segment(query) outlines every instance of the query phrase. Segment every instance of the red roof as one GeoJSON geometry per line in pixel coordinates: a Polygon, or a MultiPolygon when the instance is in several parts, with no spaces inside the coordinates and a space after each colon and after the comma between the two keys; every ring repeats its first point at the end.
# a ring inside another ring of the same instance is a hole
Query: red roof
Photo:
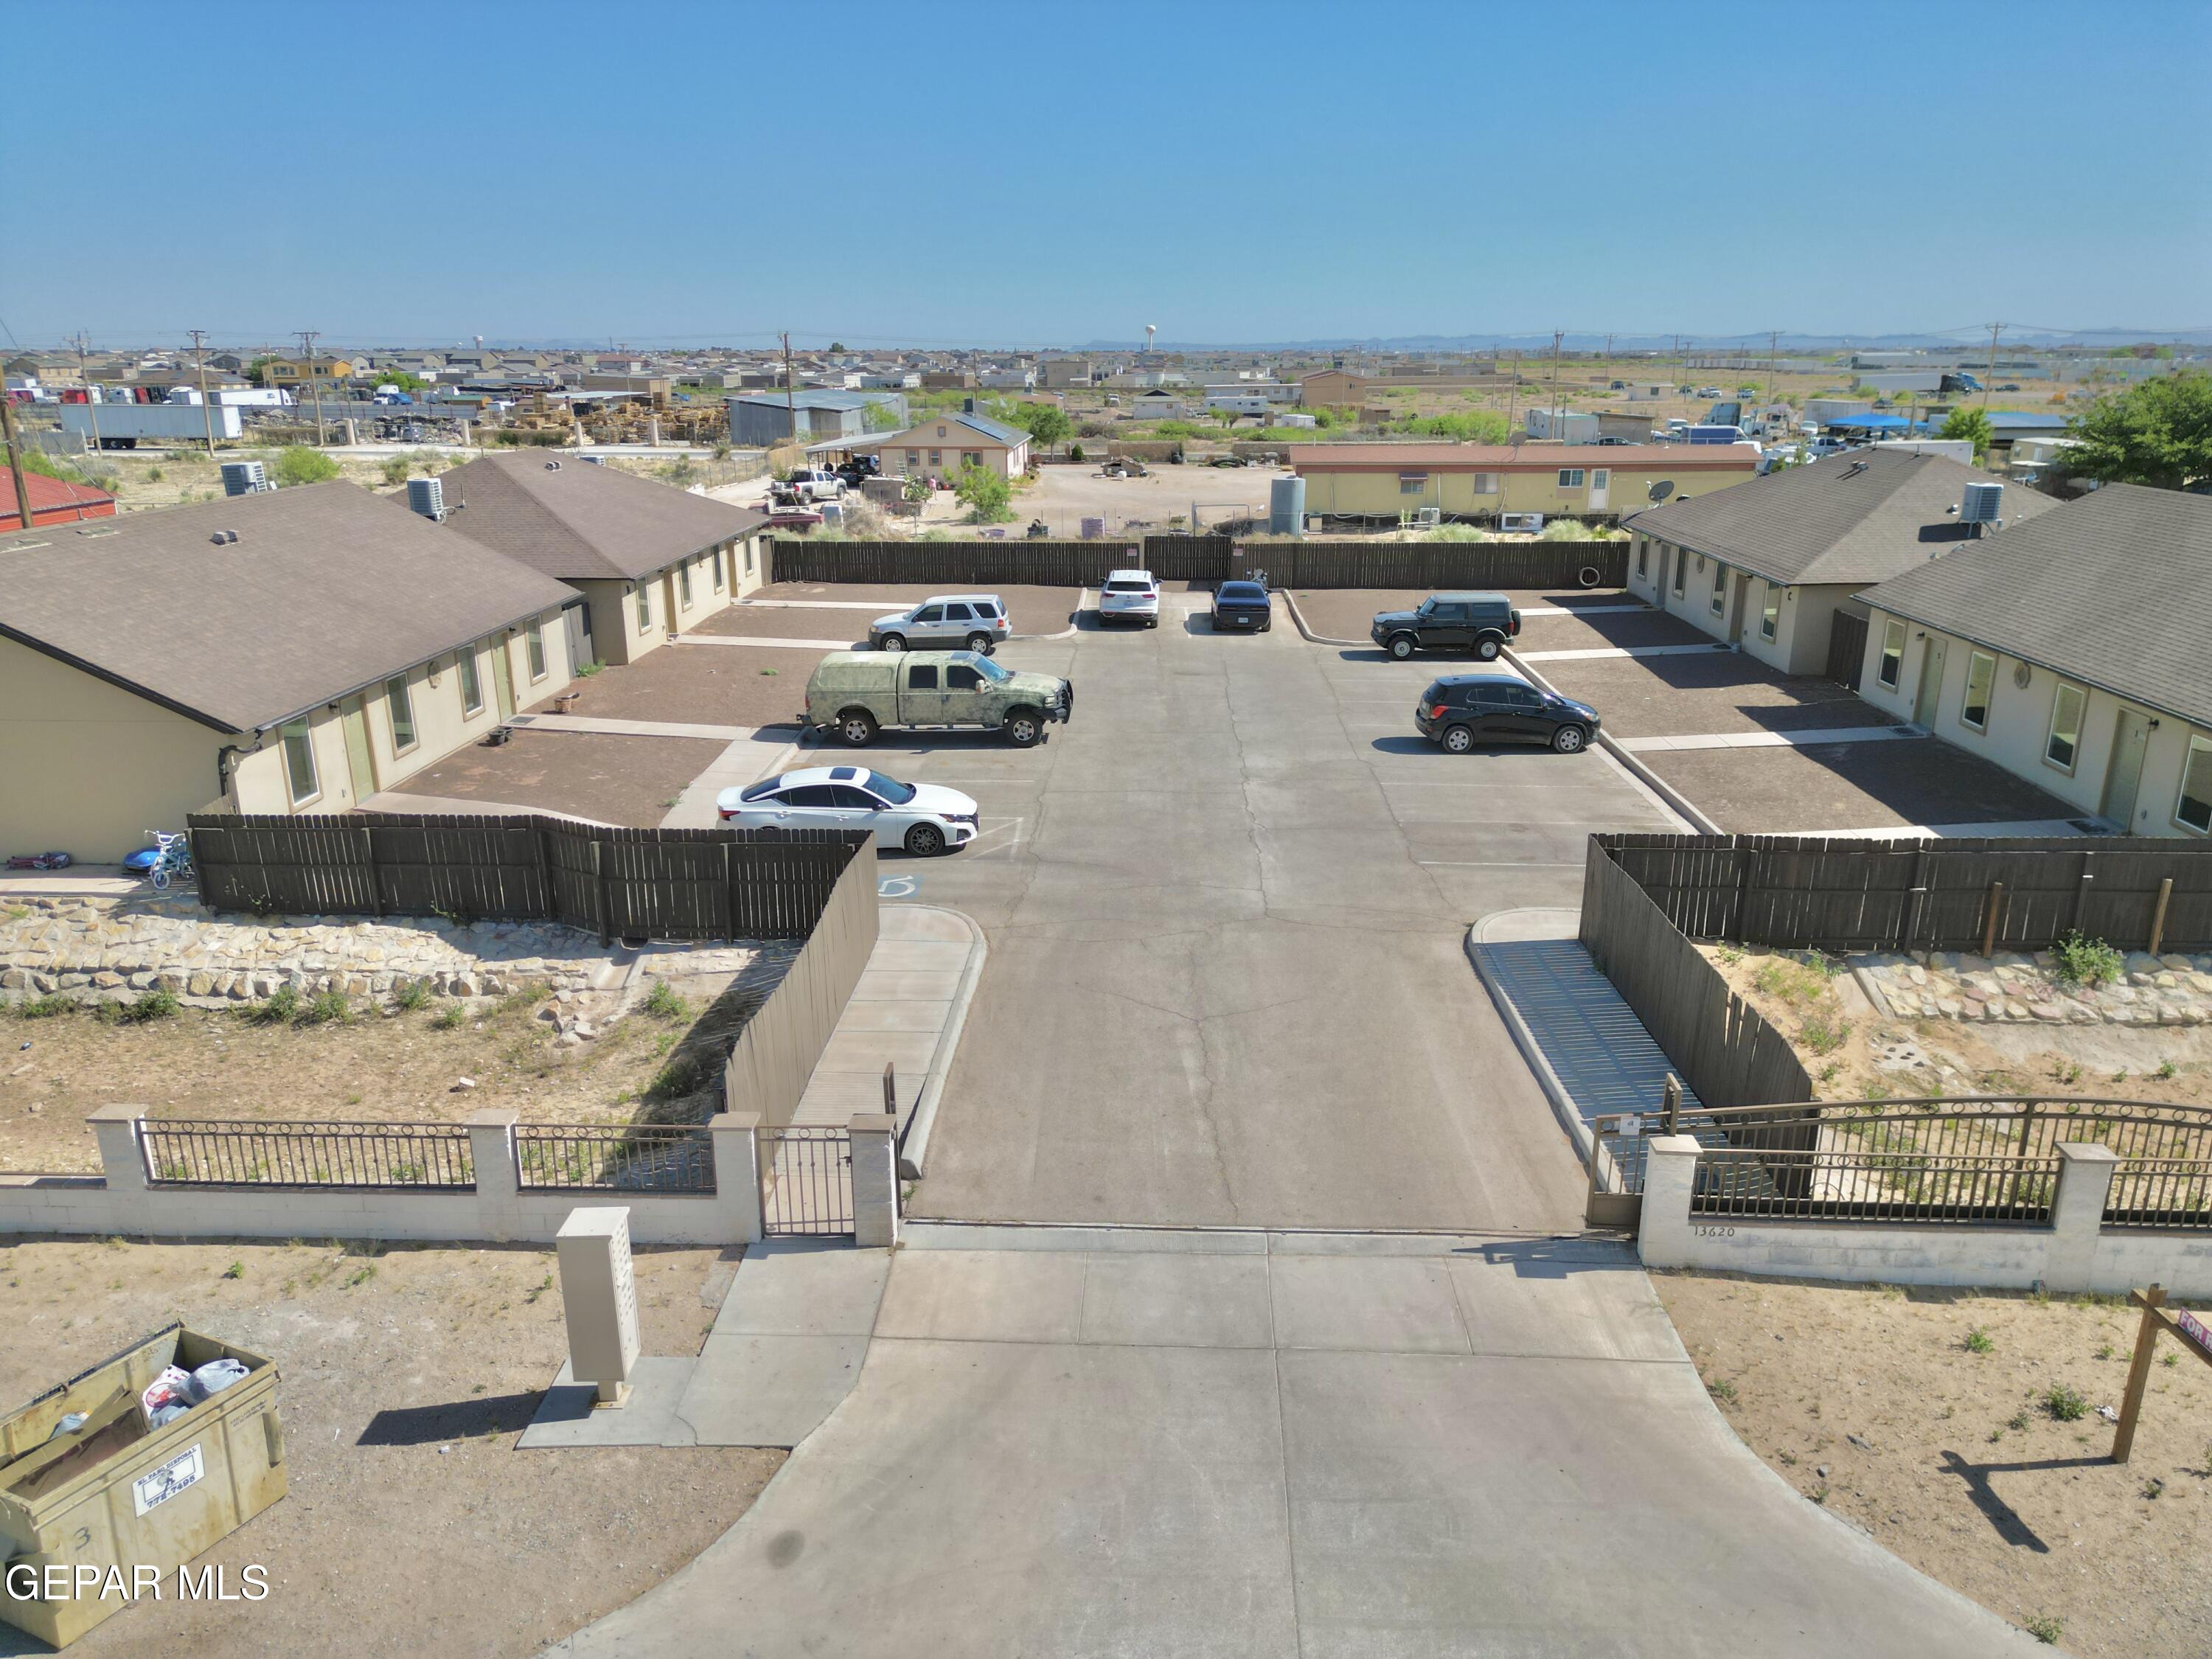
{"type": "MultiPolygon", "coordinates": [[[[30,501],[33,524],[73,521],[79,519],[114,516],[116,505],[113,495],[94,487],[70,483],[26,469],[22,476],[30,501]]],[[[23,528],[12,477],[0,478],[0,531],[23,528]]]]}

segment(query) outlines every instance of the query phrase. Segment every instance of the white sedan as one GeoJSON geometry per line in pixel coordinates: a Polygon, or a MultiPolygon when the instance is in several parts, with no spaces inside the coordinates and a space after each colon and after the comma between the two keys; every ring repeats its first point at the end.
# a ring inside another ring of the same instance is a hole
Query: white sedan
{"type": "Polygon", "coordinates": [[[748,787],[721,791],[717,802],[720,823],[743,829],[866,829],[873,833],[878,848],[898,848],[915,855],[932,856],[961,847],[975,837],[981,825],[977,802],[961,793],[935,785],[912,786],[864,767],[846,765],[799,769],[768,778],[748,787]]]}

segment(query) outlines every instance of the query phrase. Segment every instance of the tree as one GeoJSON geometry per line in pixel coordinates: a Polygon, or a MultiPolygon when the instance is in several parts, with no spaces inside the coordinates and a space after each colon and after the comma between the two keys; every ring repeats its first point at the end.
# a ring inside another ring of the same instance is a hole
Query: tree
{"type": "Polygon", "coordinates": [[[337,477],[341,470],[337,462],[326,453],[305,445],[289,445],[279,451],[270,471],[280,486],[294,486],[318,483],[337,477]]]}
{"type": "Polygon", "coordinates": [[[870,399],[862,409],[864,429],[868,432],[897,430],[902,424],[895,406],[877,399],[870,399]]]}
{"type": "Polygon", "coordinates": [[[1987,413],[1983,409],[1962,407],[1953,410],[1938,432],[1939,438],[1950,441],[1965,441],[1972,443],[1973,457],[1978,461],[1985,458],[1992,436],[1992,427],[1987,413]]]}
{"type": "Polygon", "coordinates": [[[387,368],[375,370],[369,378],[376,387],[391,385],[398,392],[411,394],[422,392],[427,389],[427,384],[421,377],[402,370],[387,368]]]}
{"type": "Polygon", "coordinates": [[[828,349],[831,355],[842,355],[847,352],[848,347],[841,341],[833,341],[828,349]]]}
{"type": "Polygon", "coordinates": [[[278,359],[268,354],[253,359],[247,366],[245,371],[246,376],[253,386],[259,386],[265,385],[268,366],[278,359]]]}
{"type": "Polygon", "coordinates": [[[2074,421],[2069,430],[2080,445],[2068,455],[2068,471],[2081,477],[2175,489],[2212,477],[2212,374],[2195,373],[2160,377],[2100,398],[2074,421]]]}
{"type": "Polygon", "coordinates": [[[969,460],[960,467],[953,488],[956,498],[969,508],[969,520],[978,524],[1004,522],[1014,517],[1010,506],[1012,489],[1010,480],[994,470],[969,460]]]}
{"type": "Polygon", "coordinates": [[[1066,439],[1073,432],[1073,422],[1063,410],[1054,404],[1032,402],[1021,402],[1013,404],[1007,413],[1011,422],[1028,431],[1036,443],[1042,447],[1049,447],[1066,439]]]}

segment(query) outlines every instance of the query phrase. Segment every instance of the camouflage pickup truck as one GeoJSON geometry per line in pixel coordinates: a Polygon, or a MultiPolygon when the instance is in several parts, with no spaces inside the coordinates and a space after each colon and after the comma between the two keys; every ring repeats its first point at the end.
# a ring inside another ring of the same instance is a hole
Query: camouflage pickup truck
{"type": "Polygon", "coordinates": [[[1030,746],[1043,738],[1046,724],[1071,718],[1073,684],[1062,678],[1011,671],[976,652],[956,651],[898,653],[848,652],[832,653],[819,662],[808,683],[805,721],[813,728],[831,731],[848,746],[865,746],[884,727],[977,726],[1003,732],[1015,746],[1030,746]]]}

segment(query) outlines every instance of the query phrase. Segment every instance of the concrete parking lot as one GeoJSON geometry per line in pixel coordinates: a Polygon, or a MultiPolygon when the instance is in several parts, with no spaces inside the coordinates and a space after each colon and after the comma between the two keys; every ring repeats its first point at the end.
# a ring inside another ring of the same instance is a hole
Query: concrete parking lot
{"type": "Polygon", "coordinates": [[[1412,735],[1412,705],[1433,671],[1305,644],[1287,625],[1253,637],[1211,635],[1204,592],[1170,592],[1158,630],[1098,630],[1001,649],[1009,665],[1070,675],[1077,686],[1076,719],[1029,751],[984,733],[886,733],[868,758],[895,775],[962,788],[981,802],[985,833],[957,857],[900,871],[920,900],[962,908],[985,926],[992,950],[914,1203],[917,1213],[997,1219],[1552,1230],[1579,1221],[1581,1172],[1462,956],[1468,922],[1498,908],[1577,902],[1588,832],[1666,827],[1656,805],[1605,757],[1504,750],[1451,757],[1412,735]]]}

